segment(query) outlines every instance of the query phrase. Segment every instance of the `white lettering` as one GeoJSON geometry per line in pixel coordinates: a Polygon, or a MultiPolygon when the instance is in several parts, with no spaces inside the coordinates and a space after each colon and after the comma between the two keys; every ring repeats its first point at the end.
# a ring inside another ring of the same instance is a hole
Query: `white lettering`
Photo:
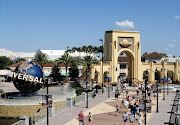
{"type": "Polygon", "coordinates": [[[17,77],[18,73],[14,72],[14,75],[13,75],[15,79],[17,77]]]}
{"type": "Polygon", "coordinates": [[[30,82],[33,81],[34,77],[33,76],[29,76],[29,80],[30,82]]]}
{"type": "Polygon", "coordinates": [[[41,77],[39,83],[42,83],[43,85],[42,79],[41,77]]]}
{"type": "Polygon", "coordinates": [[[9,77],[13,77],[13,72],[11,71],[12,72],[8,72],[8,75],[9,77]]]}
{"type": "Polygon", "coordinates": [[[18,79],[22,79],[22,75],[24,74],[19,73],[18,75],[18,79]]]}
{"type": "Polygon", "coordinates": [[[26,81],[28,80],[28,75],[23,75],[23,80],[27,80],[26,81]]]}
{"type": "Polygon", "coordinates": [[[34,82],[38,82],[38,77],[35,77],[34,82]]]}

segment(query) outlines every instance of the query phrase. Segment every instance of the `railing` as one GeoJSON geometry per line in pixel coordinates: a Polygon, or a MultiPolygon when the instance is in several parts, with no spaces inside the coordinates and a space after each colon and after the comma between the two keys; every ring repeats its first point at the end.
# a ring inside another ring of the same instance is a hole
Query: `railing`
{"type": "MultiPolygon", "coordinates": [[[[43,110],[38,113],[37,113],[30,117],[30,125],[34,125],[36,124],[47,117],[47,109],[43,110]]],[[[55,113],[57,113],[66,109],[70,107],[68,107],[68,102],[67,100],[63,100],[65,101],[58,103],[60,104],[55,105],[54,108],[55,113]]],[[[81,103],[79,102],[85,101],[83,97],[85,96],[81,95],[78,95],[80,96],[76,96],[72,98],[73,103],[76,104],[81,103]]],[[[92,91],[88,93],[88,97],[89,99],[93,98],[93,95],[94,91],[92,91]]],[[[98,92],[101,96],[102,93],[102,89],[99,89],[98,92]]],[[[12,124],[15,125],[22,125],[20,124],[12,124]]]]}
{"type": "Polygon", "coordinates": [[[83,101],[84,101],[83,96],[84,95],[78,95],[80,96],[75,96],[73,99],[73,105],[77,104],[83,101]]]}
{"type": "Polygon", "coordinates": [[[69,101],[65,100],[64,101],[54,106],[54,110],[56,114],[57,113],[61,111],[66,109],[67,107],[68,109],[68,102],[69,101]]]}
{"type": "Polygon", "coordinates": [[[43,110],[38,113],[37,113],[30,117],[30,125],[34,125],[41,121],[42,120],[46,118],[47,114],[47,109],[43,110]]]}
{"type": "Polygon", "coordinates": [[[178,94],[179,95],[177,91],[175,98],[174,99],[174,100],[171,111],[169,122],[169,124],[175,124],[175,122],[176,118],[175,113],[177,109],[177,106],[176,105],[178,101],[177,102],[178,98],[178,94]]]}
{"type": "Polygon", "coordinates": [[[10,125],[22,125],[22,123],[23,122],[19,121],[17,122],[16,122],[10,125]]]}

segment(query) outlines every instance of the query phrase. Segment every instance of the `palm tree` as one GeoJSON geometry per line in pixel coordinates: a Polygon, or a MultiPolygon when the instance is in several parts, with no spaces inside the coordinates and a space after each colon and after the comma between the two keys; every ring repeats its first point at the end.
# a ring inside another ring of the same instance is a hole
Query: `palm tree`
{"type": "Polygon", "coordinates": [[[62,57],[58,59],[57,62],[60,63],[64,63],[66,70],[66,80],[68,78],[67,75],[67,69],[68,65],[72,62],[72,58],[67,51],[66,53],[65,51],[64,55],[60,56],[62,57]]]}
{"type": "Polygon", "coordinates": [[[82,63],[84,67],[84,71],[82,76],[86,82],[89,78],[89,82],[90,80],[90,76],[92,68],[93,63],[94,64],[97,64],[98,62],[96,59],[91,56],[85,56],[84,58],[83,56],[82,62],[80,63],[82,63]]]}
{"type": "Polygon", "coordinates": [[[86,46],[83,46],[82,49],[82,51],[86,53],[87,56],[87,52],[88,50],[86,46]]]}
{"type": "Polygon", "coordinates": [[[48,62],[48,55],[44,53],[39,50],[35,55],[34,60],[34,62],[38,63],[41,67],[42,68],[44,67],[42,66],[48,62]]]}

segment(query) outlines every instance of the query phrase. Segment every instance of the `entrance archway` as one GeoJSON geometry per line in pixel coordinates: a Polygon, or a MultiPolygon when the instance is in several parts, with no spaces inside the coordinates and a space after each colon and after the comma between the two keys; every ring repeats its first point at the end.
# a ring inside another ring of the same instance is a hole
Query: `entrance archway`
{"type": "Polygon", "coordinates": [[[128,49],[122,49],[118,52],[119,54],[117,61],[117,65],[118,63],[117,68],[117,77],[118,77],[117,79],[121,77],[122,75],[124,79],[125,78],[127,78],[123,81],[129,81],[131,79],[135,78],[134,75],[134,56],[132,51],[128,49]]]}

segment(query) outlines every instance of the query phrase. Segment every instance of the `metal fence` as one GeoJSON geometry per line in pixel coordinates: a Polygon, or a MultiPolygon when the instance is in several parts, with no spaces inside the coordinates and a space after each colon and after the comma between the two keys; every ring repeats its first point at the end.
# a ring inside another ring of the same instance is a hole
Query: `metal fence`
{"type": "Polygon", "coordinates": [[[22,124],[21,120],[17,122],[10,125],[22,125],[22,124]]]}

